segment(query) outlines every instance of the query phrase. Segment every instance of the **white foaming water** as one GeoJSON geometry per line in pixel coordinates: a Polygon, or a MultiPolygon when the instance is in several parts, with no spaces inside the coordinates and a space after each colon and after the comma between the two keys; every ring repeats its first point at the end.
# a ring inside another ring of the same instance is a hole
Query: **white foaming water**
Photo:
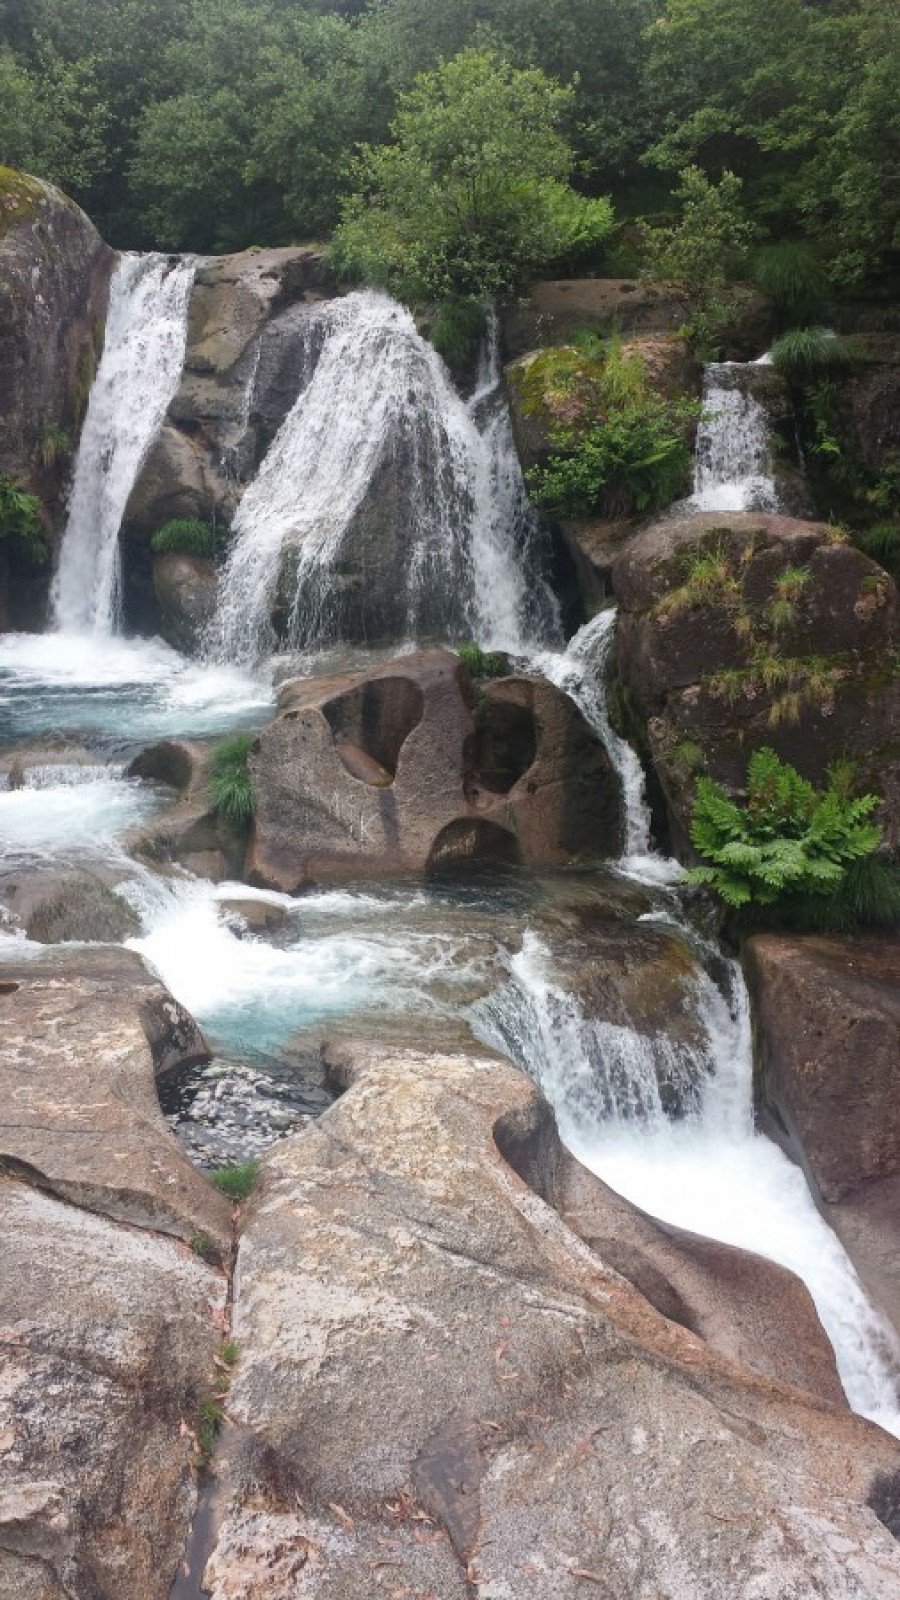
{"type": "Polygon", "coordinates": [[[342,552],[351,526],[380,470],[396,469],[397,490],[390,513],[397,527],[410,533],[403,602],[408,634],[473,632],[487,647],[518,650],[527,635],[548,630],[556,610],[547,588],[528,569],[527,546],[532,527],[505,406],[490,403],[499,375],[486,369],[484,390],[467,406],[456,392],[436,350],[420,336],[408,311],[382,294],[364,291],[310,309],[307,330],[308,355],[320,349],[311,375],[243,498],[234,522],[235,537],[221,583],[218,611],[209,639],[209,652],[219,660],[254,660],[273,647],[272,612],[278,598],[289,613],[288,632],[292,645],[303,650],[331,639],[335,631],[334,601],[342,552]]]}
{"type": "Polygon", "coordinates": [[[752,1055],[748,999],[739,968],[731,968],[732,1000],[727,1003],[699,964],[696,973],[697,1012],[708,1041],[692,1064],[677,1062],[685,1114],[674,1122],[664,1115],[658,1084],[671,1074],[671,1043],[663,1037],[649,1039],[583,1016],[574,997],[553,983],[547,952],[535,934],[527,934],[520,954],[510,960],[510,983],[473,1009],[477,1027],[488,1042],[505,1050],[535,1077],[556,1111],[562,1137],[582,1163],[638,1207],[667,1222],[767,1257],[794,1271],[806,1283],[835,1352],[842,1383],[852,1408],[900,1436],[900,1342],[868,1299],[841,1244],[817,1211],[801,1170],[753,1126],[752,1055]]]}
{"type": "Polygon", "coordinates": [[[4,741],[64,731],[126,739],[213,734],[262,718],[273,705],[271,665],[252,673],[234,666],[207,664],[188,660],[159,639],[126,639],[117,635],[48,633],[0,635],[0,738],[4,741]]]}
{"type": "Polygon", "coordinates": [[[139,782],[125,779],[120,767],[48,765],[26,769],[21,788],[0,790],[0,858],[8,865],[13,861],[71,860],[87,857],[109,859],[117,856],[116,842],[124,833],[146,820],[159,803],[152,790],[139,782]]]}
{"type": "Polygon", "coordinates": [[[465,951],[460,937],[403,918],[420,903],[416,895],[391,903],[388,917],[385,898],[339,890],[302,899],[251,891],[242,883],[214,885],[189,878],[160,880],[142,872],[121,890],[140,915],[146,932],[128,944],[142,953],[179,1001],[191,1011],[219,1048],[230,1051],[275,1052],[304,1027],[360,1012],[389,1016],[411,1012],[421,1017],[455,1014],[453,992],[489,987],[481,970],[482,950],[465,951]],[[254,936],[223,910],[222,901],[258,898],[287,910],[292,920],[276,942],[254,936]]]}
{"type": "Polygon", "coordinates": [[[120,258],[112,279],[104,350],[92,389],[76,460],[67,523],[51,597],[55,624],[60,632],[112,634],[119,618],[119,532],[129,495],[179,381],[185,354],[187,308],[196,267],[186,260],[173,265],[164,256],[127,254],[120,258]]]}
{"type": "Polygon", "coordinates": [[[757,364],[713,363],[706,367],[702,404],[703,414],[697,433],[693,495],[687,505],[701,511],[778,511],[778,498],[770,463],[771,444],[769,423],[764,408],[753,395],[747,376],[757,364]]]}
{"type": "Polygon", "coordinates": [[[645,775],[639,758],[629,743],[616,733],[610,722],[607,701],[607,669],[615,637],[616,609],[610,608],[599,613],[579,630],[563,652],[540,652],[531,657],[531,666],[568,695],[576,704],[605,747],[621,782],[625,820],[624,853],[617,865],[619,870],[644,882],[663,884],[677,882],[684,874],[676,861],[662,857],[653,850],[651,835],[651,815],[647,801],[645,775]]]}

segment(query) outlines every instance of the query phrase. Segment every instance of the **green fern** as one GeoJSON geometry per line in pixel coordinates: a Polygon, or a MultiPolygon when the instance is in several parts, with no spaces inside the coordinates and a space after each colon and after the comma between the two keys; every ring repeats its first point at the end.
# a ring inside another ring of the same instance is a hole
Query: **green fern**
{"type": "MultiPolygon", "coordinates": [[[[861,880],[851,877],[851,868],[871,857],[881,842],[882,832],[869,818],[880,802],[876,796],[848,797],[845,774],[833,774],[825,791],[819,791],[768,747],[753,754],[748,767],[746,805],[737,804],[714,780],[700,777],[696,786],[691,838],[704,863],[691,874],[693,881],[709,886],[730,907],[739,911],[754,907],[783,907],[844,894],[861,880]]],[[[861,913],[865,911],[864,896],[860,892],[855,897],[861,913]]],[[[890,907],[891,897],[886,892],[881,899],[890,907]]]]}

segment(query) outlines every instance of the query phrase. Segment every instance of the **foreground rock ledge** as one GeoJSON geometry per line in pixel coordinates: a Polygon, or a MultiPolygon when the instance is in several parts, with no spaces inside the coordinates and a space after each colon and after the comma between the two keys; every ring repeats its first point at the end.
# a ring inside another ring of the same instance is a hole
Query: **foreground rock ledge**
{"type": "Polygon", "coordinates": [[[231,1210],[227,1201],[198,1173],[165,1123],[156,1094],[155,1075],[210,1056],[197,1025],[134,954],[123,950],[75,948],[0,968],[0,1024],[4,1044],[0,1060],[0,1163],[67,1201],[124,1222],[176,1236],[187,1242],[202,1234],[223,1257],[231,1246],[231,1210]]]}
{"type": "MultiPolygon", "coordinates": [[[[537,1191],[564,1200],[567,1164],[545,1105],[528,1079],[497,1059],[382,1052],[345,1044],[330,1064],[350,1089],[316,1126],[282,1144],[269,1160],[239,1248],[234,1329],[244,1352],[228,1405],[233,1421],[220,1471],[224,1513],[204,1580],[215,1600],[372,1600],[383,1593],[425,1600],[581,1600],[591,1592],[619,1600],[750,1600],[750,1596],[885,1600],[900,1593],[900,1547],[865,1502],[881,1503],[900,1466],[897,1442],[847,1412],[749,1368],[666,1316],[575,1233],[537,1191]]],[[[599,1243],[606,1230],[601,1184],[589,1196],[582,1187],[572,1207],[599,1243]]],[[[785,1273],[769,1291],[760,1261],[757,1284],[771,1311],[786,1293],[785,1273]]]]}

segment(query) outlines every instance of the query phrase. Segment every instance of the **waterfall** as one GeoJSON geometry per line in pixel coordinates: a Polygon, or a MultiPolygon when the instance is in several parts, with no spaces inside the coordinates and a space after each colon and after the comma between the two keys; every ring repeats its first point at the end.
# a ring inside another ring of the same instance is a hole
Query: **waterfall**
{"type": "Polygon", "coordinates": [[[514,450],[496,354],[485,365],[482,384],[467,405],[457,393],[436,350],[420,336],[408,311],[382,294],[367,291],[309,308],[303,366],[315,354],[313,369],[240,504],[207,651],[219,660],[254,660],[274,646],[273,611],[279,604],[287,614],[287,640],[299,649],[331,642],[339,633],[348,555],[355,523],[384,474],[394,473],[387,527],[365,532],[360,566],[366,567],[367,541],[404,540],[397,572],[398,591],[384,601],[400,608],[407,636],[472,634],[487,647],[521,650],[524,638],[545,635],[555,627],[555,604],[531,561],[534,527],[514,450]]]}
{"type": "Polygon", "coordinates": [[[112,279],[104,350],[91,392],[76,459],[67,521],[51,598],[56,631],[107,636],[115,632],[119,617],[120,563],[118,537],[129,496],[179,382],[184,361],[188,304],[196,266],[189,262],[172,263],[164,256],[127,254],[120,258],[112,279]]]}
{"type": "Polygon", "coordinates": [[[699,511],[778,511],[778,497],[770,466],[770,429],[765,409],[752,393],[752,374],[761,363],[713,363],[706,367],[702,406],[702,416],[697,436],[693,493],[689,505],[699,511]]]}
{"type": "Polygon", "coordinates": [[[900,1435],[900,1342],[869,1301],[841,1244],[818,1212],[800,1168],[753,1126],[752,1053],[749,1000],[739,967],[730,963],[723,994],[698,960],[695,971],[695,1015],[706,1038],[700,1046],[675,1048],[666,1036],[651,1037],[583,1015],[577,998],[554,982],[549,954],[538,935],[528,932],[520,952],[509,960],[509,981],[471,1011],[476,1028],[486,1042],[505,1051],[535,1078],[556,1112],[561,1135],[574,1154],[616,1192],[663,1221],[770,1258],[796,1273],[807,1285],[836,1356],[840,1378],[852,1408],[900,1435]],[[666,1113],[662,1089],[674,1075],[682,1113],[673,1121],[666,1113]]]}

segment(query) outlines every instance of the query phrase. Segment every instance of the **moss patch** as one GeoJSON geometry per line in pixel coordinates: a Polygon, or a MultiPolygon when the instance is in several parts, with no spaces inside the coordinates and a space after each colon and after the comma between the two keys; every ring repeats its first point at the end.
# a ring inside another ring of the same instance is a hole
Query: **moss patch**
{"type": "Polygon", "coordinates": [[[0,240],[16,223],[33,219],[46,197],[45,188],[40,182],[8,167],[0,166],[0,240]]]}

